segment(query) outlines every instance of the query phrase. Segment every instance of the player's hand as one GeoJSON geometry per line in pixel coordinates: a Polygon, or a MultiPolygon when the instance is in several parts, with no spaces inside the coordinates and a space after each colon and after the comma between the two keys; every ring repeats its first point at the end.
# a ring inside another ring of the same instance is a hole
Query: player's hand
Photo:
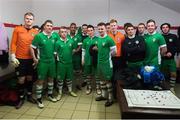
{"type": "Polygon", "coordinates": [[[73,49],[72,53],[75,54],[76,53],[76,49],[73,49]]]}
{"type": "Polygon", "coordinates": [[[11,54],[11,62],[14,67],[18,67],[20,63],[18,59],[16,58],[15,54],[11,54]]]}
{"type": "Polygon", "coordinates": [[[85,63],[83,59],[81,62],[82,66],[84,66],[84,62],[85,63]]]}
{"type": "Polygon", "coordinates": [[[169,51],[166,55],[167,57],[171,57],[172,55],[169,51]]]}
{"type": "Polygon", "coordinates": [[[95,46],[91,49],[98,51],[98,50],[97,46],[95,46]]]}
{"type": "Polygon", "coordinates": [[[32,64],[34,69],[36,68],[39,61],[39,60],[35,58],[34,60],[33,58],[34,63],[32,64]]]}
{"type": "Polygon", "coordinates": [[[76,48],[76,52],[79,52],[81,50],[81,46],[78,46],[77,50],[76,48]]]}
{"type": "Polygon", "coordinates": [[[35,70],[37,68],[37,64],[33,63],[32,65],[35,70]]]}

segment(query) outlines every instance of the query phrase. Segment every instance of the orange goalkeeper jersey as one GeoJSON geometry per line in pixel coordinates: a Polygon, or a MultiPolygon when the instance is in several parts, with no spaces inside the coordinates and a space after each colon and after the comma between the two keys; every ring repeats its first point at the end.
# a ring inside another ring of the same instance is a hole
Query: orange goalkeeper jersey
{"type": "Polygon", "coordinates": [[[11,55],[12,54],[14,53],[15,54],[17,58],[22,59],[31,59],[32,57],[30,51],[30,46],[34,37],[38,32],[37,30],[33,29],[28,30],[23,26],[19,26],[15,27],[15,28],[13,32],[10,48],[11,55]]]}
{"type": "Polygon", "coordinates": [[[116,34],[117,35],[114,35],[110,32],[108,35],[113,39],[116,45],[117,51],[116,57],[120,57],[121,55],[121,48],[123,43],[125,39],[124,33],[123,35],[122,33],[118,31],[116,34]]]}

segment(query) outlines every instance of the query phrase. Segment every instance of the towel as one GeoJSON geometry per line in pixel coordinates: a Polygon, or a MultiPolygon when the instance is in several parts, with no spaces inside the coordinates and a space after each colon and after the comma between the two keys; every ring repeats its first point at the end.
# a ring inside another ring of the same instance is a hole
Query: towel
{"type": "MultiPolygon", "coordinates": [[[[4,24],[0,22],[0,51],[1,51],[5,50],[3,51],[8,51],[8,39],[9,41],[8,37],[7,30],[6,32],[4,24]]],[[[0,52],[1,53],[3,52],[0,52]]]]}

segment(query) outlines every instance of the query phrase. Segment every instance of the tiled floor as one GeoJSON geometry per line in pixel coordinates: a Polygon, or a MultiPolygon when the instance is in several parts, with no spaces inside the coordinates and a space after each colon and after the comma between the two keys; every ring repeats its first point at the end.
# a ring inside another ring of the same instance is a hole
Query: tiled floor
{"type": "Polygon", "coordinates": [[[119,107],[117,102],[115,102],[112,106],[108,107],[104,106],[105,101],[99,102],[95,101],[96,94],[94,93],[89,94],[91,95],[86,95],[84,91],[84,90],[77,92],[78,96],[79,97],[72,97],[66,94],[65,94],[61,100],[55,103],[53,103],[43,98],[43,102],[46,106],[42,109],[37,108],[37,105],[26,102],[25,103],[22,108],[21,108],[17,110],[13,107],[7,106],[0,106],[0,119],[120,119],[121,117],[119,107]]]}
{"type": "MultiPolygon", "coordinates": [[[[61,100],[55,103],[53,103],[45,99],[44,99],[43,103],[45,104],[45,108],[41,109],[37,108],[36,104],[32,104],[28,102],[25,102],[24,106],[21,108],[17,110],[13,107],[7,106],[0,106],[0,119],[119,119],[121,118],[120,111],[119,107],[117,102],[116,102],[110,107],[104,107],[104,102],[106,101],[99,102],[95,101],[95,97],[96,97],[95,93],[88,95],[85,94],[84,90],[77,92],[78,96],[79,97],[72,97],[66,94],[61,100]]],[[[177,84],[175,88],[176,94],[180,99],[180,84],[177,84]]]]}

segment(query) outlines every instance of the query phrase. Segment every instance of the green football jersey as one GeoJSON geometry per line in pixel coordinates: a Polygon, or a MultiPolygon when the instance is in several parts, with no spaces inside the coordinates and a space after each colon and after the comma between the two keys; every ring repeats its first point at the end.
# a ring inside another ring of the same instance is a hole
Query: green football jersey
{"type": "Polygon", "coordinates": [[[82,45],[82,43],[81,36],[78,34],[77,34],[73,37],[71,37],[68,33],[67,38],[68,38],[73,40],[74,42],[74,47],[77,48],[79,46],[77,45],[82,45]]]}
{"type": "Polygon", "coordinates": [[[162,47],[166,46],[166,43],[164,37],[160,34],[156,32],[155,33],[151,35],[149,34],[147,34],[144,36],[146,45],[146,54],[145,61],[145,65],[153,65],[157,66],[160,65],[161,59],[160,51],[160,47],[162,47]]]}
{"type": "Polygon", "coordinates": [[[65,41],[61,39],[63,38],[60,38],[60,40],[56,42],[55,46],[55,50],[59,58],[59,62],[65,64],[73,63],[72,62],[72,53],[74,46],[73,45],[74,43],[72,39],[67,38],[67,40],[65,41]]]}
{"type": "Polygon", "coordinates": [[[49,37],[43,32],[41,33],[40,33],[35,36],[33,41],[32,42],[32,47],[35,48],[39,49],[40,55],[40,61],[47,62],[56,60],[54,58],[54,54],[55,42],[59,40],[60,39],[58,33],[54,32],[53,31],[50,37],[49,37]]]}
{"type": "Polygon", "coordinates": [[[90,55],[89,50],[91,45],[97,45],[98,41],[98,37],[94,36],[93,38],[87,37],[83,42],[82,49],[86,50],[85,51],[84,62],[85,60],[85,65],[92,65],[92,57],[90,55]]]}
{"type": "Polygon", "coordinates": [[[110,63],[111,68],[112,67],[112,63],[111,59],[110,48],[114,46],[115,46],[115,44],[113,40],[110,36],[106,35],[108,36],[102,37],[104,38],[99,37],[98,40],[98,64],[110,63]]]}

